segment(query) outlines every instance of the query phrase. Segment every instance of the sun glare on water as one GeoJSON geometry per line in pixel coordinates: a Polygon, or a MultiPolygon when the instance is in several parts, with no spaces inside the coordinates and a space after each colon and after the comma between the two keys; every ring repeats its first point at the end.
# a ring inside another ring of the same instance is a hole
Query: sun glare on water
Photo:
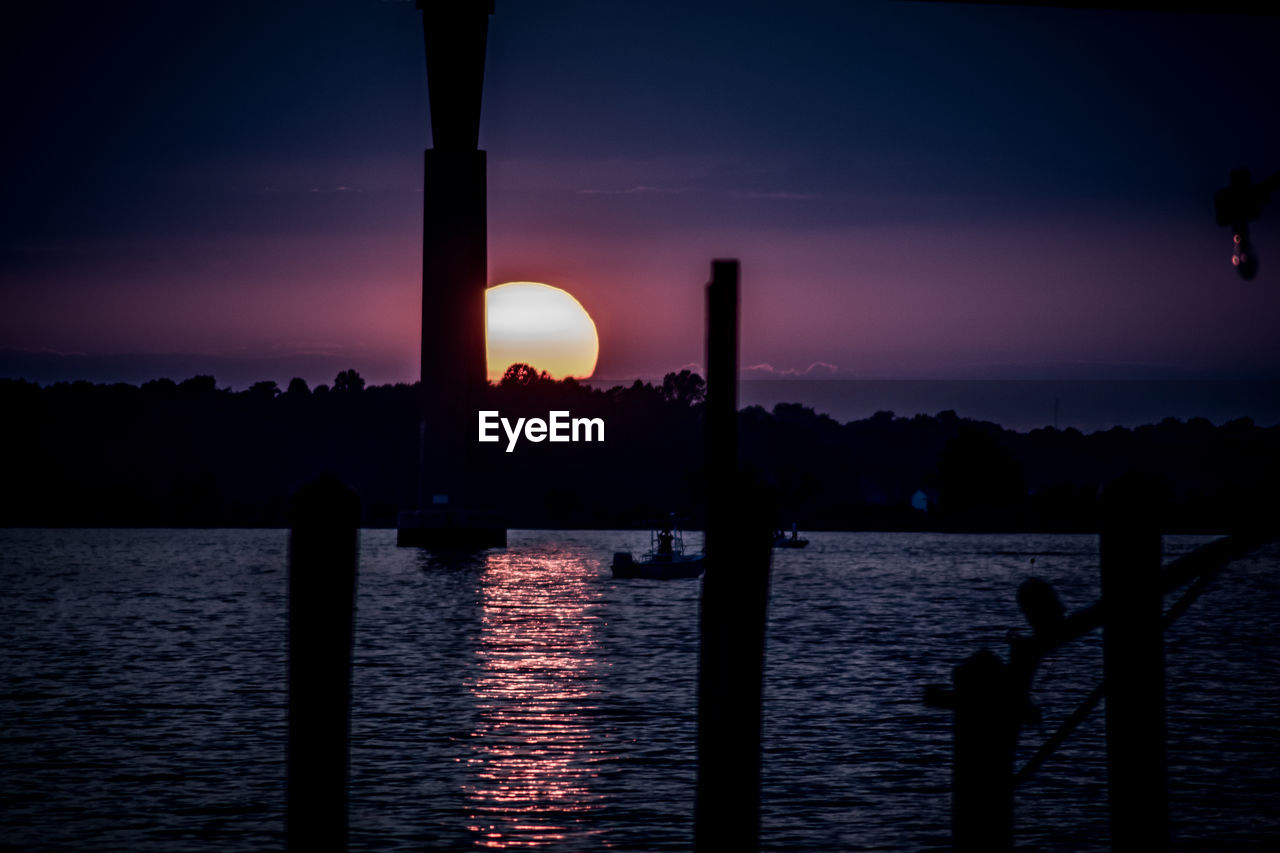
{"type": "Polygon", "coordinates": [[[570,294],[562,289],[535,282],[511,282],[489,288],[486,292],[486,327],[487,373],[490,381],[498,381],[512,363],[527,363],[557,379],[590,377],[595,369],[599,346],[595,325],[583,306],[570,294]]]}

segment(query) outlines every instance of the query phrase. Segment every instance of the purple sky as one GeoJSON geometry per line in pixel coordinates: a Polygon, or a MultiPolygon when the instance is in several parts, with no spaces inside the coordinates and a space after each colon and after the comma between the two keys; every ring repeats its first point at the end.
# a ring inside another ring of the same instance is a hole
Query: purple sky
{"type": "MultiPolygon", "coordinates": [[[[597,377],[654,376],[701,361],[703,286],[713,256],[743,260],[743,362],[772,372],[857,378],[1276,377],[1280,363],[1280,206],[1253,225],[1262,271],[1246,283],[1230,269],[1230,232],[1213,224],[1212,195],[1237,165],[1263,177],[1279,170],[1273,84],[1277,19],[886,2],[734,3],[498,2],[491,24],[481,145],[490,152],[490,281],[541,280],[573,292],[593,316],[602,339],[597,377]]],[[[142,356],[129,362],[159,376],[232,359],[261,378],[331,381],[334,364],[353,365],[374,383],[416,379],[421,243],[421,149],[430,142],[419,14],[410,2],[318,2],[103,5],[30,10],[4,28],[10,117],[3,144],[6,200],[0,246],[0,343],[8,362],[30,364],[20,352],[142,356]]]]}

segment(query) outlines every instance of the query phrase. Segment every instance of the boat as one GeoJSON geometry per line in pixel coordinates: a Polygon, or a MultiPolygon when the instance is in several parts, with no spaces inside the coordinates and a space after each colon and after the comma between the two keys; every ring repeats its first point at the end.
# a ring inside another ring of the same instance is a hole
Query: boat
{"type": "Polygon", "coordinates": [[[773,541],[773,548],[804,548],[809,544],[809,540],[798,537],[797,527],[793,523],[789,536],[785,531],[781,530],[776,531],[773,541]]]}
{"type": "Polygon", "coordinates": [[[704,570],[705,554],[690,554],[685,552],[681,530],[672,521],[650,528],[650,550],[637,559],[628,551],[615,552],[611,567],[614,578],[671,579],[700,577],[704,570]]]}

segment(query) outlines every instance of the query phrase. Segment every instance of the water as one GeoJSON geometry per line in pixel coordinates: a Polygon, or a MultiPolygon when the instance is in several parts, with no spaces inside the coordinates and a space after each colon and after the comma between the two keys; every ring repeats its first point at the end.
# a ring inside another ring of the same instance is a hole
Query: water
{"type": "MultiPolygon", "coordinates": [[[[363,851],[527,847],[551,851],[688,849],[692,832],[698,581],[613,581],[606,567],[613,549],[643,546],[647,533],[513,531],[509,550],[446,566],[417,550],[396,548],[390,530],[362,533],[352,731],[351,849],[363,851]]],[[[0,835],[9,850],[247,851],[283,848],[286,531],[0,530],[0,835]]],[[[951,666],[984,645],[1003,651],[1008,630],[1022,627],[1012,591],[1032,571],[1052,581],[1069,608],[1096,598],[1096,543],[1092,537],[817,533],[807,550],[775,552],[765,696],[763,842],[765,850],[925,850],[947,844],[950,717],[920,702],[925,683],[948,681],[951,666]]],[[[1170,785],[1175,845],[1180,850],[1273,849],[1280,843],[1280,730],[1275,713],[1280,704],[1280,549],[1272,548],[1231,568],[1168,634],[1170,785]]],[[[1027,850],[1077,851],[1107,846],[1101,711],[1017,794],[1018,843],[1027,850]]],[[[1101,668],[1097,634],[1052,655],[1041,669],[1034,697],[1046,720],[1023,731],[1020,752],[1024,759],[1093,686],[1101,668]]],[[[1166,551],[1183,553],[1204,538],[1169,537],[1166,551]]]]}

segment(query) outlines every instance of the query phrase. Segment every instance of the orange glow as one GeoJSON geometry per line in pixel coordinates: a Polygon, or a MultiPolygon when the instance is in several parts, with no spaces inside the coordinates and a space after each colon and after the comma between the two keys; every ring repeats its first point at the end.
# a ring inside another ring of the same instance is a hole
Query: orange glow
{"type": "Polygon", "coordinates": [[[527,363],[555,378],[589,378],[595,370],[599,347],[595,324],[578,300],[564,290],[536,282],[512,282],[489,288],[486,292],[486,338],[488,379],[497,382],[512,363],[527,363]]]}

